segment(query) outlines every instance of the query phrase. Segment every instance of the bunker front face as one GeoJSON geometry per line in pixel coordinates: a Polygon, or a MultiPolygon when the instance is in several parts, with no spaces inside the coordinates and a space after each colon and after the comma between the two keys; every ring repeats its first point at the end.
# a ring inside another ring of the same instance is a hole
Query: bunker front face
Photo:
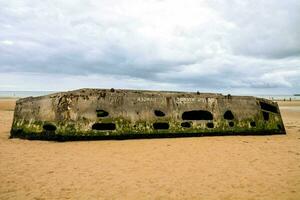
{"type": "Polygon", "coordinates": [[[67,92],[57,93],[45,96],[24,98],[17,101],[15,110],[13,123],[11,131],[11,137],[15,137],[31,139],[60,140],[73,140],[94,139],[164,137],[203,136],[224,135],[255,135],[278,134],[285,134],[284,126],[277,103],[265,99],[246,96],[236,96],[206,93],[169,92],[153,91],[125,90],[105,89],[83,89],[67,92]]]}

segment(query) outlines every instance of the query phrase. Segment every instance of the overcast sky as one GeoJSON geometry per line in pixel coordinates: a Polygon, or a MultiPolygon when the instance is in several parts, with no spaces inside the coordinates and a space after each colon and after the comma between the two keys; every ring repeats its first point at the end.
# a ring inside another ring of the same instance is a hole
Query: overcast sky
{"type": "Polygon", "coordinates": [[[89,0],[85,1],[73,0],[0,0],[0,90],[68,90],[86,87],[107,88],[121,88],[167,90],[204,91],[239,94],[287,94],[300,93],[300,0],[241,1],[211,0],[186,0],[182,1],[168,0],[126,0],[89,0]]]}

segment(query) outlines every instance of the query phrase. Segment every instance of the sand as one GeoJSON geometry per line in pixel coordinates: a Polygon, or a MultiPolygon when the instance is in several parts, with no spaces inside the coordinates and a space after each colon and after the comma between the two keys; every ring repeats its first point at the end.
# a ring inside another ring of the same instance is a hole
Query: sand
{"type": "Polygon", "coordinates": [[[0,100],[0,199],[226,199],[300,199],[300,109],[300,102],[280,102],[281,111],[288,135],[260,136],[195,137],[191,138],[156,139],[111,141],[90,141],[61,143],[42,141],[32,141],[17,139],[8,139],[13,116],[14,99],[0,100]]]}

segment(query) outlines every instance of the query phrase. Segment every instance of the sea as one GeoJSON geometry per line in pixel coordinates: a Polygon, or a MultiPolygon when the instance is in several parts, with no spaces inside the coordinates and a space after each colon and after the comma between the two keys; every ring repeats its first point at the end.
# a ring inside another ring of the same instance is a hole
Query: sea
{"type": "MultiPolygon", "coordinates": [[[[0,91],[0,98],[19,98],[30,97],[30,96],[34,97],[46,95],[58,92],[61,92],[59,91],[0,91]]],[[[248,96],[254,96],[264,98],[271,100],[284,100],[288,101],[293,100],[300,100],[300,96],[296,96],[292,94],[290,95],[258,95],[260,94],[255,95],[252,94],[248,96]]],[[[243,96],[245,96],[244,94],[243,96]]]]}

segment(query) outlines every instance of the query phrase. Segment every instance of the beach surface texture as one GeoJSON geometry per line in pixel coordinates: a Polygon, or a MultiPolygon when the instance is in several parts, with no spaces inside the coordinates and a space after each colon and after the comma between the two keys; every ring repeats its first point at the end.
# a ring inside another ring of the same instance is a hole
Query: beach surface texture
{"type": "Polygon", "coordinates": [[[286,135],[255,136],[230,136],[148,139],[91,141],[65,142],[33,141],[18,139],[8,139],[12,123],[15,103],[15,99],[0,99],[0,199],[226,199],[285,199],[296,200],[300,199],[300,101],[291,101],[279,102],[280,109],[287,133],[286,135]]]}

